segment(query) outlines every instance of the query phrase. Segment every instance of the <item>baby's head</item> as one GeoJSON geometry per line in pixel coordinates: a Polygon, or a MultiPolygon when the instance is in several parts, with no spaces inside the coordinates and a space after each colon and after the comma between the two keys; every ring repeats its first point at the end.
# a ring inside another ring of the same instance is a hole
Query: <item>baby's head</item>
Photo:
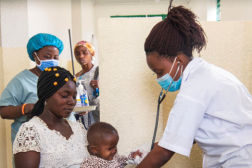
{"type": "Polygon", "coordinates": [[[102,158],[106,160],[112,160],[114,156],[117,152],[117,144],[119,140],[119,137],[116,129],[111,125],[107,123],[103,122],[97,122],[90,126],[87,133],[87,138],[89,145],[89,151],[94,154],[94,155],[102,158]]]}

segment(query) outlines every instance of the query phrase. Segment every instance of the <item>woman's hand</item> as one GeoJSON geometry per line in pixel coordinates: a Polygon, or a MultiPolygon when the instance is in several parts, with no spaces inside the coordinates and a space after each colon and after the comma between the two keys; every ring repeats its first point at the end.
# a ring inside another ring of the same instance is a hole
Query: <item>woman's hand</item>
{"type": "MultiPolygon", "coordinates": [[[[22,114],[22,110],[23,104],[21,105],[15,106],[9,105],[11,106],[4,106],[0,107],[0,114],[3,119],[15,119],[20,117],[24,114],[22,114]]],[[[24,108],[24,113],[26,114],[31,110],[34,108],[34,104],[26,104],[24,108]]]]}
{"type": "Polygon", "coordinates": [[[173,156],[174,152],[163,148],[158,145],[155,145],[153,149],[137,167],[138,168],[158,168],[162,167],[165,163],[169,161],[172,156],[173,156]]]}
{"type": "Polygon", "coordinates": [[[99,89],[99,80],[91,80],[90,85],[94,90],[97,88],[99,89]]]}
{"type": "Polygon", "coordinates": [[[24,114],[26,114],[31,111],[34,107],[35,104],[26,104],[24,108],[24,114]]]}
{"type": "Polygon", "coordinates": [[[89,113],[91,111],[84,111],[86,112],[77,113],[80,115],[85,115],[89,113]]]}

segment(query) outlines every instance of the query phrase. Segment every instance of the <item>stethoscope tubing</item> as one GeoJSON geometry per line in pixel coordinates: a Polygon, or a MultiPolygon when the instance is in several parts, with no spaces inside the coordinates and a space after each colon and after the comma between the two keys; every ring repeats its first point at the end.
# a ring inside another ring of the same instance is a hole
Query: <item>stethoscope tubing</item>
{"type": "Polygon", "coordinates": [[[156,121],[154,131],[152,142],[151,146],[151,150],[153,149],[155,141],[157,129],[158,126],[159,116],[160,105],[166,96],[166,95],[170,88],[172,84],[178,73],[181,66],[179,63],[178,68],[173,78],[172,77],[172,81],[168,87],[165,93],[163,95],[163,90],[164,90],[162,87],[158,100],[157,113],[156,117],[156,121]]]}

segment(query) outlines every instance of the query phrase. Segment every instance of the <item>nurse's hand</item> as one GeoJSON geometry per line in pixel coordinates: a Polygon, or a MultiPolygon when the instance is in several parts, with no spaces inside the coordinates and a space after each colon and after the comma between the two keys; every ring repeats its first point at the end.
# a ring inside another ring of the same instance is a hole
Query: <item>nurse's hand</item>
{"type": "Polygon", "coordinates": [[[26,104],[24,108],[24,113],[26,114],[31,111],[34,107],[35,104],[26,104]]]}
{"type": "Polygon", "coordinates": [[[156,145],[153,149],[144,159],[137,167],[138,168],[158,168],[162,167],[165,163],[169,161],[172,156],[173,156],[174,152],[163,148],[158,145],[156,145]]]}

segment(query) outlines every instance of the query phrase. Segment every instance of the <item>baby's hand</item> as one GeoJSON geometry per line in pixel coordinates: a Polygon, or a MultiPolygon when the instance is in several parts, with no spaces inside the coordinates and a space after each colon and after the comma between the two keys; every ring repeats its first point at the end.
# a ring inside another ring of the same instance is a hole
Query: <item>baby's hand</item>
{"type": "Polygon", "coordinates": [[[135,159],[137,155],[138,156],[142,157],[142,155],[143,153],[138,150],[136,151],[131,153],[131,157],[135,159]]]}

